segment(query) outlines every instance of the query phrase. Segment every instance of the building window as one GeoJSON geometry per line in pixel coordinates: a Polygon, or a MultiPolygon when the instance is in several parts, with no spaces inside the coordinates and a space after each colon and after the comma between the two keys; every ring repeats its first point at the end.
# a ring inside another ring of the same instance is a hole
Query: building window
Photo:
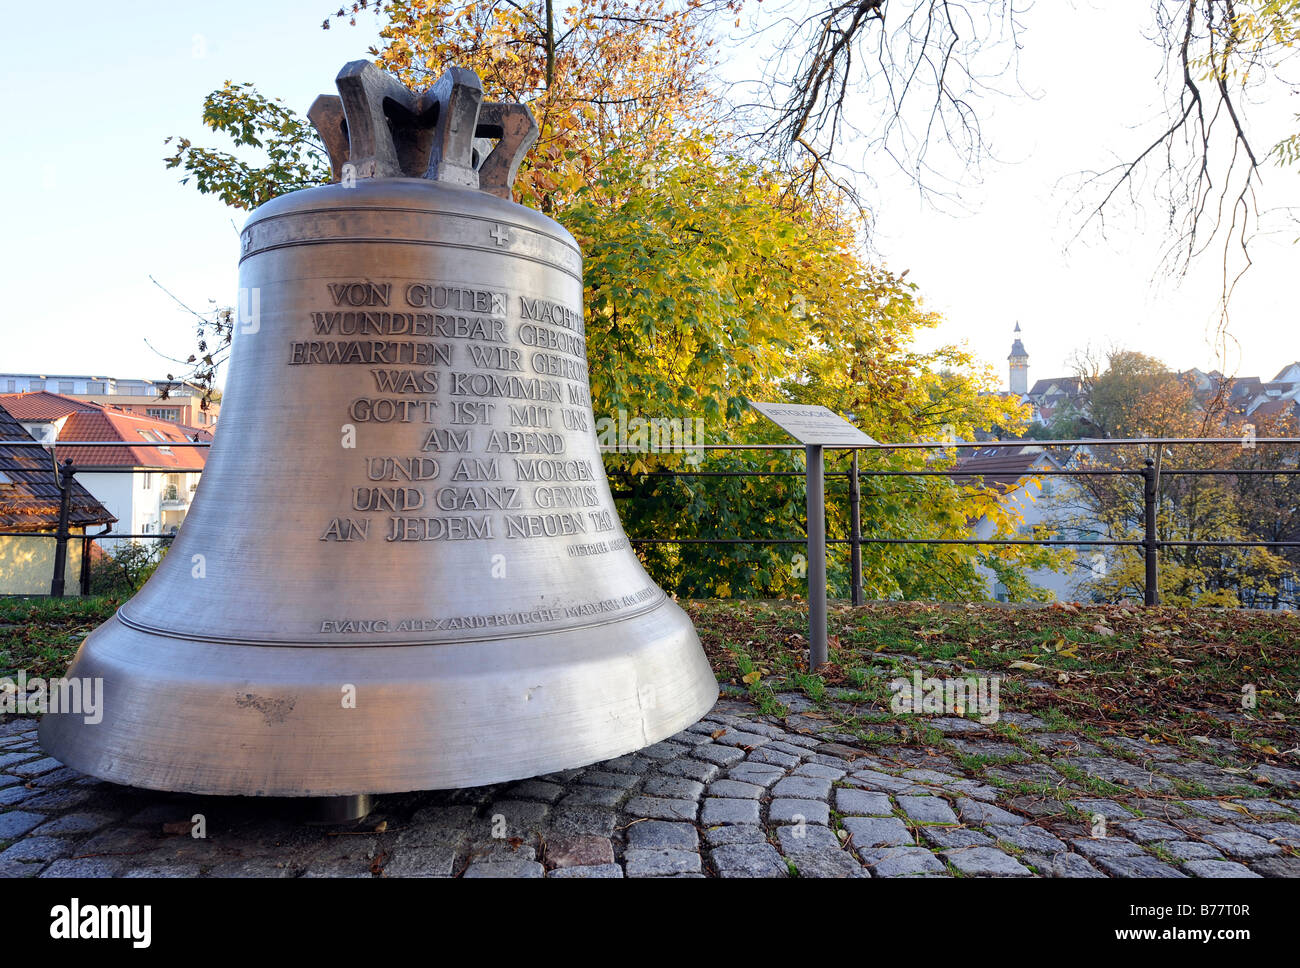
{"type": "Polygon", "coordinates": [[[75,385],[73,381],[58,381],[59,393],[64,394],[69,394],[75,392],[75,385]]]}
{"type": "Polygon", "coordinates": [[[141,486],[143,490],[150,490],[152,485],[152,473],[147,471],[141,475],[141,486]]]}
{"type": "Polygon", "coordinates": [[[7,392],[14,393],[12,392],[17,392],[17,379],[7,379],[7,392]]]}
{"type": "Polygon", "coordinates": [[[179,410],[174,408],[146,408],[146,415],[152,418],[169,421],[173,421],[179,419],[179,410]]]}

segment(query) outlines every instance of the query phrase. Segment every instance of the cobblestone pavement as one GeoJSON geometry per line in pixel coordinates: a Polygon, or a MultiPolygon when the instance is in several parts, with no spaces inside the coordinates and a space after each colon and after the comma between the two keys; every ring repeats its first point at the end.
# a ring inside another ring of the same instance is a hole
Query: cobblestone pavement
{"type": "Polygon", "coordinates": [[[947,737],[944,749],[892,744],[865,749],[814,716],[761,717],[750,704],[723,699],[703,721],[647,749],[593,766],[499,786],[378,797],[372,814],[356,825],[323,827],[301,824],[293,801],[195,797],[129,789],[89,778],[44,755],[36,744],[34,719],[0,721],[0,876],[269,877],[881,877],[1300,877],[1300,774],[1282,768],[1247,776],[1152,745],[1125,739],[1108,748],[1049,730],[1031,715],[1005,714],[1046,756],[1035,760],[976,722],[952,718],[929,721],[947,737]],[[206,837],[190,836],[193,815],[205,816],[206,837]],[[1269,797],[1230,796],[1241,787],[1263,789],[1269,797]],[[1092,777],[1125,794],[1101,796],[1092,777]],[[1208,793],[1188,796],[1189,784],[1208,793]]]}

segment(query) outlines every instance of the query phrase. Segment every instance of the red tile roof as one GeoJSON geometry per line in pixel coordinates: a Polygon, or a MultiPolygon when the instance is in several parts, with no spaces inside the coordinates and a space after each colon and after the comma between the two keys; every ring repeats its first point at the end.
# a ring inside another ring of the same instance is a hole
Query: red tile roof
{"type": "Polygon", "coordinates": [[[1015,448],[988,447],[979,449],[972,455],[958,461],[954,468],[957,473],[952,479],[958,484],[1012,487],[1025,478],[1033,475],[1035,471],[1057,466],[1057,462],[1048,454],[1042,451],[1016,452],[1015,448]]]}
{"type": "Polygon", "coordinates": [[[0,403],[16,420],[43,421],[54,421],[70,414],[95,405],[45,391],[37,391],[8,394],[0,394],[0,403]]]}
{"type": "MultiPolygon", "coordinates": [[[[0,472],[12,486],[0,487],[0,529],[17,531],[38,530],[51,530],[57,527],[60,507],[60,491],[49,454],[44,448],[27,446],[0,446],[0,472]]],[[[70,496],[70,526],[77,527],[115,522],[116,518],[74,478],[70,496]]],[[[19,422],[0,405],[0,435],[5,440],[32,440],[19,422]]]]}
{"type": "Polygon", "coordinates": [[[165,449],[166,441],[183,442],[190,439],[178,425],[109,408],[96,408],[78,411],[69,415],[59,434],[59,441],[108,441],[128,443],[135,446],[99,447],[56,447],[56,454],[60,460],[70,456],[79,467],[113,466],[131,466],[170,470],[202,470],[205,464],[206,448],[184,447],[165,449]]]}
{"type": "Polygon", "coordinates": [[[207,448],[179,447],[168,451],[163,449],[168,441],[211,440],[210,433],[114,407],[91,403],[43,391],[15,394],[0,394],[0,404],[17,419],[31,421],[64,421],[58,435],[58,441],[100,441],[130,444],[134,446],[96,447],[56,447],[56,455],[60,461],[71,456],[78,468],[113,466],[131,466],[165,470],[203,470],[207,448]]]}

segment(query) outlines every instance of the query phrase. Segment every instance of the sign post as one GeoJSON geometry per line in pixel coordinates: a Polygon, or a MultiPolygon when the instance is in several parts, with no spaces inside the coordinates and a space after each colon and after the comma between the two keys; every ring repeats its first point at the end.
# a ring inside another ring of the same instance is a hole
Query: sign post
{"type": "Polygon", "coordinates": [[[777,403],[749,402],[751,406],[804,445],[806,458],[807,572],[809,612],[809,655],[810,671],[815,671],[828,661],[826,570],[826,530],[825,505],[824,445],[860,447],[878,443],[826,407],[777,403]]]}

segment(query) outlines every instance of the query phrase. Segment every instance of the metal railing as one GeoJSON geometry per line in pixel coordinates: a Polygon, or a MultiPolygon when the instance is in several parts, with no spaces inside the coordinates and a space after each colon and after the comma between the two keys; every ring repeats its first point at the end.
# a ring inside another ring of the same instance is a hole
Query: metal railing
{"type": "MultiPolygon", "coordinates": [[[[1182,468],[1162,470],[1161,457],[1164,447],[1195,445],[1243,445],[1242,437],[1209,438],[1149,438],[951,442],[913,442],[855,447],[826,445],[825,450],[853,451],[849,471],[825,472],[819,477],[847,477],[849,481],[849,515],[848,538],[827,538],[824,543],[850,546],[851,601],[856,606],[864,603],[862,551],[863,545],[935,545],[1081,547],[1140,547],[1144,561],[1144,604],[1159,605],[1159,551],[1167,547],[1243,547],[1300,548],[1300,540],[1168,540],[1158,537],[1158,513],[1162,477],[1207,475],[1286,476],[1300,475],[1300,468],[1182,468]],[[1029,446],[1067,448],[1090,447],[1153,447],[1156,456],[1146,458],[1142,468],[1105,467],[1037,469],[1025,472],[1021,477],[1090,477],[1127,476],[1143,478],[1142,538],[1094,538],[1086,539],[869,537],[861,531],[861,479],[865,477],[917,477],[978,478],[980,473],[968,469],[862,470],[858,451],[1012,449],[1029,446]]],[[[781,538],[670,538],[656,537],[630,538],[631,544],[807,545],[808,536],[781,538]]],[[[712,477],[809,477],[806,471],[652,471],[640,476],[617,470],[610,472],[623,477],[707,478],[712,477]]],[[[772,450],[785,451],[811,450],[799,444],[728,445],[700,445],[689,450],[730,451],[772,450]]],[[[1251,438],[1251,444],[1280,444],[1300,448],[1300,438],[1251,438]]],[[[816,465],[817,456],[806,453],[806,462],[816,465]]],[[[808,481],[809,492],[818,489],[816,482],[808,481]]],[[[815,549],[810,548],[809,562],[813,560],[815,549]]]]}
{"type": "MultiPolygon", "coordinates": [[[[826,450],[853,452],[849,470],[825,472],[822,446],[809,447],[799,444],[709,444],[689,446],[672,452],[805,451],[805,471],[651,471],[636,475],[614,467],[610,476],[648,478],[805,477],[808,512],[804,536],[695,538],[681,537],[629,537],[632,545],[808,545],[809,601],[825,600],[826,545],[849,545],[851,600],[854,605],[864,604],[862,549],[867,545],[938,545],[1078,547],[1130,547],[1142,550],[1144,565],[1144,603],[1159,605],[1159,552],[1165,547],[1300,548],[1298,540],[1170,540],[1159,538],[1157,513],[1163,476],[1288,476],[1300,474],[1300,468],[1161,468],[1161,455],[1166,447],[1196,445],[1243,445],[1241,437],[1211,438],[1152,438],[883,443],[866,446],[825,446],[826,450]],[[958,468],[891,470],[860,469],[859,451],[1010,449],[1028,446],[1066,448],[1151,446],[1155,453],[1139,468],[1106,467],[1039,469],[1024,472],[1021,478],[1130,476],[1143,478],[1142,538],[951,538],[873,537],[861,533],[861,480],[865,477],[919,477],[978,478],[979,473],[958,468]],[[825,537],[825,478],[848,478],[848,538],[825,537]]],[[[64,596],[68,541],[77,538],[82,541],[81,580],[83,595],[89,587],[89,544],[107,539],[170,541],[174,534],[104,532],[79,535],[70,534],[71,485],[79,469],[70,457],[57,465],[60,502],[58,525],[54,532],[0,531],[0,537],[44,537],[57,542],[50,596],[64,596]]],[[[56,448],[134,446],[138,444],[96,441],[57,441],[56,448]]],[[[94,473],[159,473],[159,469],[95,466],[94,473]]],[[[1300,445],[1300,438],[1251,438],[1252,445],[1300,445]]],[[[51,447],[48,441],[0,441],[1,447],[51,447]]],[[[211,441],[172,441],[170,447],[210,447],[211,441]]],[[[626,454],[634,451],[605,448],[605,454],[626,454]]]]}

